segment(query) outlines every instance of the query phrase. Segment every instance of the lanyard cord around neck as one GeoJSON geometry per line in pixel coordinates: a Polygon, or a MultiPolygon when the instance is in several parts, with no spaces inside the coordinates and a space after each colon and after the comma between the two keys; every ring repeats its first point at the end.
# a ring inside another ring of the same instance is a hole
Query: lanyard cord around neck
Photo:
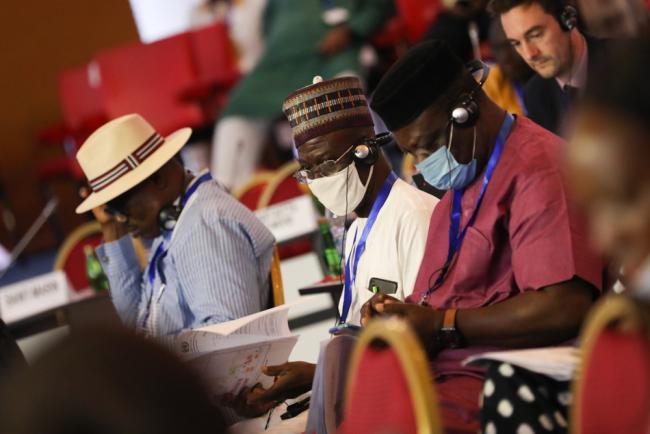
{"type": "MultiPolygon", "coordinates": [[[[346,260],[344,290],[343,297],[343,305],[341,315],[341,322],[345,322],[348,315],[352,299],[353,284],[356,278],[359,260],[365,251],[366,241],[369,234],[376,221],[378,215],[392,189],[395,182],[398,178],[394,172],[391,172],[383,184],[376,197],[361,235],[355,248],[353,247],[354,255],[350,255],[346,260]],[[353,258],[352,268],[350,263],[353,258]]],[[[356,238],[356,231],[352,245],[355,246],[356,238]]]]}
{"type": "MultiPolygon", "coordinates": [[[[148,279],[151,289],[148,305],[150,307],[153,300],[153,295],[154,291],[153,284],[155,280],[156,272],[160,277],[162,289],[166,284],[166,279],[162,267],[162,259],[166,256],[167,252],[168,244],[171,239],[172,232],[167,234],[163,234],[163,239],[158,246],[151,260],[148,265],[147,274],[148,279]]],[[[192,181],[181,199],[180,203],[181,209],[183,209],[191,197],[202,183],[206,182],[212,179],[211,173],[207,172],[192,181]]],[[[143,323],[146,327],[150,312],[150,308],[144,314],[143,323]]]]}
{"type": "Polygon", "coordinates": [[[429,287],[420,300],[420,304],[425,304],[432,292],[443,283],[447,273],[456,254],[460,249],[468,228],[473,224],[485,194],[487,188],[502,152],[507,138],[514,123],[514,117],[507,112],[497,137],[495,145],[490,155],[486,169],[484,174],[480,191],[473,211],[468,221],[462,230],[460,228],[460,223],[462,216],[462,196],[465,189],[453,190],[453,198],[449,232],[449,244],[447,257],[438,277],[433,285],[429,287]]]}

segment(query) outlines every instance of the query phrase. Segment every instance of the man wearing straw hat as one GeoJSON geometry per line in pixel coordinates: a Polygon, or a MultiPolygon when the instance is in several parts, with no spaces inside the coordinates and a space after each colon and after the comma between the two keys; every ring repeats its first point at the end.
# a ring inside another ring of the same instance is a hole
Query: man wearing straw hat
{"type": "Polygon", "coordinates": [[[92,210],[101,225],[105,243],[96,250],[110,284],[112,301],[124,323],[152,337],[162,337],[176,334],[184,329],[231,320],[267,308],[269,295],[268,281],[274,237],[253,214],[225,191],[207,171],[196,175],[186,171],[176,156],[190,137],[191,129],[184,128],[162,138],[140,115],[132,114],[112,120],[95,131],[86,141],[76,156],[88,180],[90,191],[84,191],[85,200],[76,208],[77,214],[92,210]],[[143,272],[139,266],[129,235],[152,240],[148,263],[143,272]]]}

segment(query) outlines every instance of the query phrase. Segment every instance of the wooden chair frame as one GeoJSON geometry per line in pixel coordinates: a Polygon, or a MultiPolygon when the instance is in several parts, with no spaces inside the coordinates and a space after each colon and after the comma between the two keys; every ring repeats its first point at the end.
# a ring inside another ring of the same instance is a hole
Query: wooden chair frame
{"type": "MultiPolygon", "coordinates": [[[[276,170],[272,175],[258,200],[257,209],[264,208],[270,205],[273,195],[284,180],[295,172],[300,169],[300,165],[297,161],[293,160],[288,162],[276,170]]],[[[308,188],[300,183],[300,187],[304,194],[308,194],[309,192],[308,188]]]]}
{"type": "Polygon", "coordinates": [[[587,365],[598,337],[605,328],[612,326],[621,331],[642,331],[650,340],[650,303],[624,295],[611,294],[601,299],[592,310],[588,316],[580,336],[581,344],[580,350],[581,360],[576,372],[576,376],[572,384],[573,403],[570,410],[570,434],[579,434],[583,431],[580,423],[583,397],[581,392],[587,365]]]}
{"type": "Polygon", "coordinates": [[[346,403],[350,400],[355,376],[364,350],[374,341],[378,339],[388,344],[396,353],[407,381],[416,419],[417,434],[443,434],[437,396],[429,370],[426,355],[419,341],[409,326],[404,321],[397,318],[382,318],[371,321],[361,334],[354,350],[348,370],[346,392],[346,403]]]}
{"type": "Polygon", "coordinates": [[[280,259],[277,246],[273,246],[273,256],[270,273],[271,291],[273,306],[278,306],[284,304],[284,295],[283,284],[280,265],[280,259]]]}
{"type": "Polygon", "coordinates": [[[55,270],[62,270],[66,261],[76,244],[81,240],[89,236],[96,234],[101,233],[101,227],[99,222],[94,220],[89,222],[84,223],[72,231],[65,239],[58,251],[55,260],[53,268],[55,270]]]}
{"type": "Polygon", "coordinates": [[[237,186],[232,189],[231,193],[235,198],[239,199],[249,190],[253,187],[260,183],[265,182],[269,183],[273,176],[273,172],[267,171],[263,171],[255,174],[249,179],[244,183],[237,186]]]}

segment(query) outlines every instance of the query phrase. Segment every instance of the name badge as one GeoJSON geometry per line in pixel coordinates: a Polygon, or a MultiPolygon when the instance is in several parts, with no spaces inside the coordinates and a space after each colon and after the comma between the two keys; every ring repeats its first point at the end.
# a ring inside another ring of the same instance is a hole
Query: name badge
{"type": "Polygon", "coordinates": [[[317,217],[311,197],[307,195],[285,201],[255,211],[255,214],[258,218],[271,232],[279,243],[293,239],[314,232],[317,228],[317,217]]]}
{"type": "Polygon", "coordinates": [[[0,315],[6,323],[14,322],[38,313],[64,305],[69,302],[69,291],[66,275],[61,271],[56,271],[0,288],[0,315]]]}

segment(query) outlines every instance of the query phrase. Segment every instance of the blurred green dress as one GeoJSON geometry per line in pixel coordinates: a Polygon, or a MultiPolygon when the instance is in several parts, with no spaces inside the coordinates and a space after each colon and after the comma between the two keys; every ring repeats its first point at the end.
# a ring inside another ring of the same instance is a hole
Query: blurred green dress
{"type": "Polygon", "coordinates": [[[281,105],[284,98],[294,90],[310,84],[316,74],[328,79],[344,71],[359,72],[358,56],[360,47],[376,31],[393,12],[393,0],[268,0],[264,18],[265,52],[253,70],[240,81],[231,94],[228,104],[221,116],[242,116],[250,118],[274,118],[282,116],[281,105]],[[319,44],[328,31],[334,28],[324,23],[323,16],[326,9],[333,6],[347,9],[350,15],[346,23],[353,31],[352,42],[344,49],[331,56],[322,56],[318,51],[319,44]]]}

